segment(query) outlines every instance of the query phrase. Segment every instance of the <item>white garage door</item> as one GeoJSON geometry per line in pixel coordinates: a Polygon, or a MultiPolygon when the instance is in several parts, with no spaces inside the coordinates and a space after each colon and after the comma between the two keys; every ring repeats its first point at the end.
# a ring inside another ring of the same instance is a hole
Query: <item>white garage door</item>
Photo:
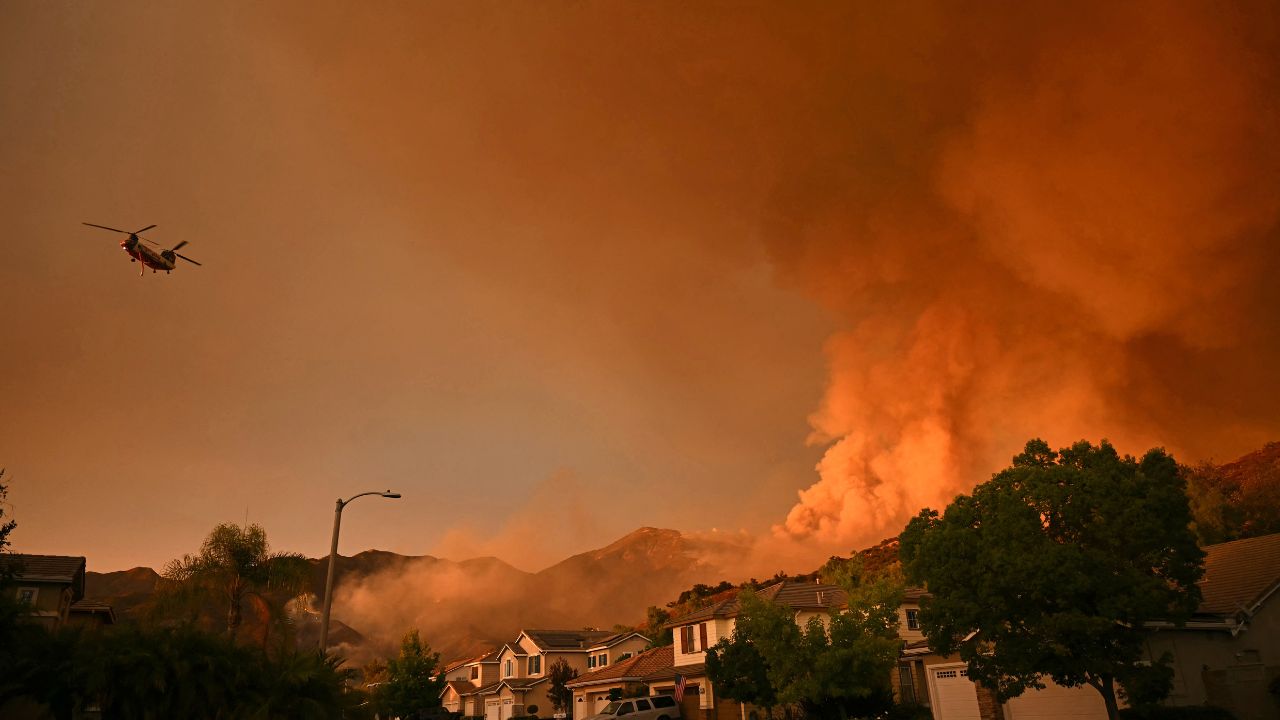
{"type": "Polygon", "coordinates": [[[981,720],[974,683],[968,679],[966,668],[962,665],[930,667],[930,682],[933,700],[933,708],[936,720],[981,720]]]}
{"type": "Polygon", "coordinates": [[[513,715],[513,699],[504,699],[502,702],[499,720],[509,720],[513,715]]]}
{"type": "Polygon", "coordinates": [[[1015,698],[1010,699],[1004,707],[1006,720],[1104,720],[1108,717],[1105,704],[1100,693],[1088,685],[1072,688],[1064,687],[1047,680],[1044,690],[1030,690],[1015,698]]]}
{"type": "Polygon", "coordinates": [[[502,705],[500,700],[485,700],[485,716],[486,720],[501,720],[500,714],[502,705]]]}

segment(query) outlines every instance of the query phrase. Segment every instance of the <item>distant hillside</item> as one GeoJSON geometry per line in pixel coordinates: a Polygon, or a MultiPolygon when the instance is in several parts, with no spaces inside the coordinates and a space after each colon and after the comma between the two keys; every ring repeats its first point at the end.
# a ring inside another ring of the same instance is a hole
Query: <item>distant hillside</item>
{"type": "MultiPolygon", "coordinates": [[[[417,627],[425,639],[446,658],[472,654],[511,641],[521,628],[550,627],[580,628],[586,626],[605,628],[643,618],[647,606],[661,604],[685,587],[718,574],[699,555],[699,546],[676,531],[643,527],[602,548],[576,555],[537,573],[526,573],[496,558],[484,557],[457,562],[429,556],[405,556],[375,549],[336,559],[332,639],[354,660],[391,653],[406,630],[417,627]]],[[[86,596],[113,604],[122,621],[136,620],[160,578],[150,567],[107,573],[87,572],[86,596]]],[[[300,642],[314,642],[318,636],[318,602],[297,620],[300,642]]],[[[328,558],[312,559],[311,594],[322,597],[328,558]]]]}
{"type": "Polygon", "coordinates": [[[136,619],[136,614],[151,596],[159,579],[158,573],[150,568],[138,567],[130,570],[100,573],[90,571],[86,573],[85,586],[86,597],[103,600],[110,603],[119,619],[126,620],[136,619]]]}

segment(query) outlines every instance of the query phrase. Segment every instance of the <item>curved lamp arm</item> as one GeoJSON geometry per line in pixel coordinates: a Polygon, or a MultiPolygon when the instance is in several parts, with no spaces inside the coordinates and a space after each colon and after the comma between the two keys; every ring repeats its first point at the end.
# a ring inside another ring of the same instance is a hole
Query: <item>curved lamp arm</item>
{"type": "Polygon", "coordinates": [[[323,652],[328,646],[328,635],[332,598],[341,516],[343,508],[359,497],[370,495],[379,495],[385,498],[394,499],[399,499],[402,495],[388,491],[371,491],[358,494],[344,500],[340,498],[336,501],[335,516],[332,537],[321,622],[320,643],[320,648],[323,652]]]}

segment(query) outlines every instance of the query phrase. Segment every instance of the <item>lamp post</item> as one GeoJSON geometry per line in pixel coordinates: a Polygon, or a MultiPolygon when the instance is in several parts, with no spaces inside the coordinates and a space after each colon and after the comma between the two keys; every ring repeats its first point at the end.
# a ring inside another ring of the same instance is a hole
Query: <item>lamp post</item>
{"type": "Polygon", "coordinates": [[[379,495],[385,498],[398,499],[402,496],[388,490],[384,492],[372,491],[358,494],[344,501],[340,497],[336,502],[336,506],[325,592],[321,623],[320,650],[325,651],[328,646],[328,636],[337,551],[342,509],[356,499],[368,495],[379,495]]]}

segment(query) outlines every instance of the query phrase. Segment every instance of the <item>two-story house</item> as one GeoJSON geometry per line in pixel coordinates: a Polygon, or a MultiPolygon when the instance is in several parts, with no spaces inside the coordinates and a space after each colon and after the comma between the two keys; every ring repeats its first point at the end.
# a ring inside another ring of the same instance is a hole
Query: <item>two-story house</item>
{"type": "Polygon", "coordinates": [[[476,708],[476,700],[482,690],[496,686],[498,679],[498,650],[493,650],[478,656],[452,662],[446,665],[440,677],[446,682],[441,692],[442,705],[446,709],[466,717],[483,715],[483,704],[476,708]]]}
{"type": "Polygon", "coordinates": [[[1090,686],[1061,687],[1045,677],[1045,689],[1031,690],[1002,704],[997,701],[993,692],[969,679],[966,664],[959,657],[938,655],[930,650],[921,630],[919,622],[920,601],[929,594],[920,588],[909,588],[899,609],[900,623],[899,635],[904,640],[897,671],[891,679],[898,702],[918,703],[929,707],[935,720],[1105,720],[1108,716],[1101,695],[1090,686]]]}
{"type": "MultiPolygon", "coordinates": [[[[740,608],[738,594],[734,593],[705,607],[674,619],[665,625],[673,634],[673,667],[653,674],[645,680],[654,694],[673,692],[678,680],[684,680],[684,689],[681,705],[683,720],[727,720],[745,717],[744,709],[736,701],[716,698],[712,687],[706,676],[704,659],[706,649],[732,634],[740,608]]],[[[757,594],[762,598],[787,606],[794,611],[796,622],[803,626],[812,618],[826,619],[831,612],[847,605],[847,595],[838,586],[826,584],[784,580],[761,589],[757,594]]]]}
{"type": "Polygon", "coordinates": [[[669,646],[655,648],[627,657],[627,653],[620,653],[617,660],[580,676],[566,685],[573,693],[572,719],[580,720],[600,712],[611,700],[635,694],[647,694],[651,676],[661,673],[669,673],[673,667],[673,648],[669,646]]]}
{"type": "Polygon", "coordinates": [[[49,628],[58,628],[65,624],[71,614],[72,604],[84,599],[86,557],[5,553],[0,559],[13,574],[17,599],[30,608],[30,615],[49,628]]]}
{"type": "Polygon", "coordinates": [[[486,720],[506,720],[512,717],[536,714],[547,718],[553,713],[547,694],[549,684],[548,672],[551,665],[561,659],[580,674],[638,654],[650,645],[647,637],[635,632],[620,633],[590,630],[522,630],[516,639],[498,651],[498,681],[477,691],[476,708],[482,707],[486,720]]]}

